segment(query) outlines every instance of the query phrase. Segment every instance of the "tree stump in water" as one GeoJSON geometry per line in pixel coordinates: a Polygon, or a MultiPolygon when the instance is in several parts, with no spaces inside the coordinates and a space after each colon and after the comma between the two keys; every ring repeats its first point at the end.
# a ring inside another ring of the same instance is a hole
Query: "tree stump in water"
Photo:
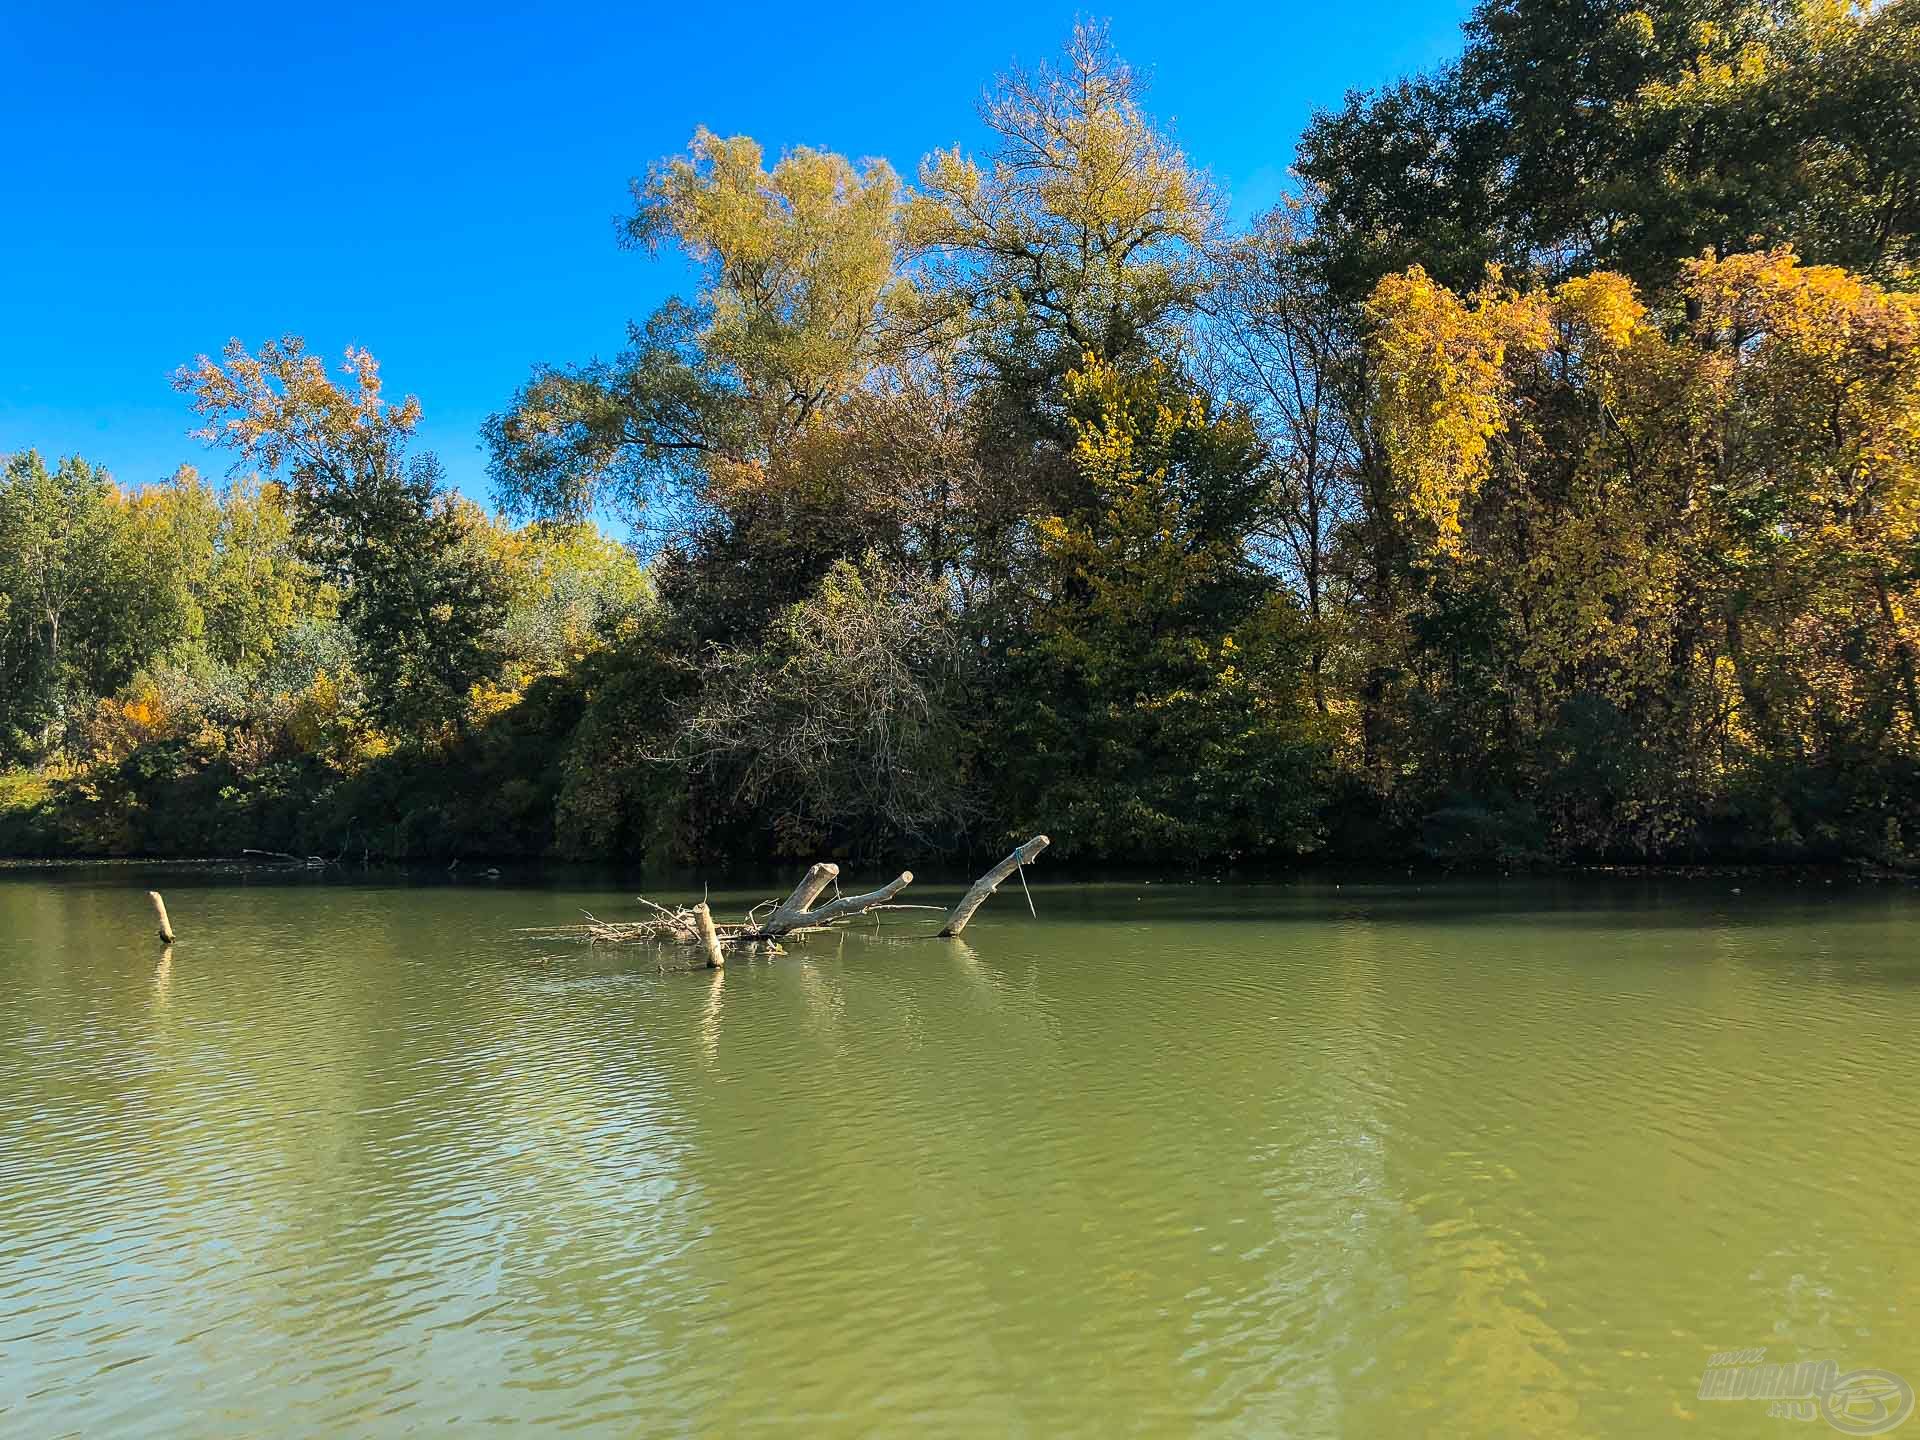
{"type": "Polygon", "coordinates": [[[706,952],[708,968],[718,969],[724,967],[725,959],[711,915],[709,907],[704,901],[692,909],[701,942],[706,952]]]}
{"type": "Polygon", "coordinates": [[[176,940],[162,896],[156,891],[148,891],[148,897],[152,905],[157,919],[159,936],[164,944],[171,945],[176,940]]]}
{"type": "Polygon", "coordinates": [[[759,930],[756,938],[773,938],[806,923],[808,906],[840,875],[839,866],[829,862],[820,862],[812,865],[786,901],[782,902],[759,930]]]}

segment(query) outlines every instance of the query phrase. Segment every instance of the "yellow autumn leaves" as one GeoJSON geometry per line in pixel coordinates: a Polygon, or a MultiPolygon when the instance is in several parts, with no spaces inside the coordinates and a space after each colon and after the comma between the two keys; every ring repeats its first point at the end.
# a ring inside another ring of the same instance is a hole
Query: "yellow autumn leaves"
{"type": "MultiPolygon", "coordinates": [[[[1882,663],[1901,675],[1909,724],[1920,730],[1914,564],[1920,544],[1920,298],[1780,249],[1690,261],[1681,269],[1670,310],[1653,313],[1622,276],[1601,273],[1525,294],[1494,280],[1462,297],[1416,270],[1384,279],[1370,301],[1373,429],[1386,468],[1393,516],[1416,554],[1481,574],[1516,617],[1526,664],[1544,694],[1648,685],[1699,637],[1677,621],[1674,597],[1690,593],[1725,630],[1750,717],[1783,715],[1788,700],[1763,694],[1746,617],[1772,615],[1780,626],[1878,635],[1882,663]]],[[[1769,663],[1783,676],[1799,662],[1783,650],[1769,663]]]]}
{"type": "MultiPolygon", "coordinates": [[[[1671,397],[1676,377],[1710,401],[1777,430],[1781,456],[1807,451],[1806,497],[1860,518],[1908,516],[1909,528],[1888,543],[1908,540],[1916,487],[1916,433],[1920,426],[1920,300],[1832,267],[1801,265],[1789,250],[1689,261],[1678,288],[1693,318],[1657,323],[1626,278],[1606,272],[1570,280],[1551,290],[1521,293],[1494,278],[1475,292],[1459,296],[1416,268],[1381,281],[1367,309],[1374,328],[1375,424],[1399,482],[1401,519],[1424,528],[1439,551],[1459,552],[1463,516],[1490,471],[1493,448],[1516,420],[1515,401],[1524,368],[1550,362],[1596,401],[1617,411],[1624,398],[1646,408],[1671,397]]],[[[1617,425],[1630,431],[1642,413],[1614,415],[1617,425]]]]}

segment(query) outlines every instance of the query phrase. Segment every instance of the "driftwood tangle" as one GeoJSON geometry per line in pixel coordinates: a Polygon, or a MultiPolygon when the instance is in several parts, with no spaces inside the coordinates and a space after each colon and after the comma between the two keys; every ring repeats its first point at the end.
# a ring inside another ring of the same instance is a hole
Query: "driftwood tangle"
{"type": "MultiPolygon", "coordinates": [[[[876,910],[904,908],[891,903],[915,878],[910,870],[869,892],[837,896],[823,904],[815,903],[838,879],[840,867],[827,861],[812,865],[785,901],[757,905],[740,924],[716,924],[707,903],[671,909],[641,898],[653,914],[638,921],[606,922],[589,914],[585,924],[535,928],[524,933],[597,942],[696,945],[703,949],[706,968],[724,968],[727,948],[735,946],[764,947],[769,953],[780,953],[779,939],[840,924],[876,910]]],[[[946,917],[938,934],[957,937],[974,913],[1010,874],[1029,862],[1050,843],[1047,836],[1032,837],[980,878],[946,917]]]]}
{"type": "Polygon", "coordinates": [[[791,917],[782,925],[782,912],[777,912],[754,938],[771,940],[794,929],[815,928],[857,915],[886,904],[910,884],[914,878],[911,871],[903,871],[899,877],[885,885],[865,893],[841,897],[819,907],[791,917]]]}

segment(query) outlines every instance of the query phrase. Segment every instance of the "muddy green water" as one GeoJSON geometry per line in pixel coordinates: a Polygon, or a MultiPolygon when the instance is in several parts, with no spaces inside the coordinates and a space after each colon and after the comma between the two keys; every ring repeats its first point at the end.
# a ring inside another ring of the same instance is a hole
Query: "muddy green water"
{"type": "Polygon", "coordinates": [[[1703,1370],[1723,1350],[1920,1376],[1920,900],[1906,893],[1759,882],[1035,887],[1038,921],[1004,891],[958,944],[851,933],[717,974],[662,974],[647,953],[531,944],[513,926],[637,912],[625,891],[441,883],[411,887],[166,876],[179,944],[162,959],[135,868],[0,873],[0,1435],[46,1437],[738,1434],[1487,1436],[1818,1435],[1835,1429],[1769,1416],[1767,1400],[1699,1399],[1703,1370]]]}

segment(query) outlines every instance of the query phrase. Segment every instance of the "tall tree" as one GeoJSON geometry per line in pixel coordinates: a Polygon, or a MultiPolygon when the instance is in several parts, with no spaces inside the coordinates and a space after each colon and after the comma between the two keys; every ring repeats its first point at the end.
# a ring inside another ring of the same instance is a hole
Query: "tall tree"
{"type": "Polygon", "coordinates": [[[49,469],[36,451],[9,458],[0,479],[0,682],[0,746],[17,758],[29,758],[65,742],[67,723],[82,714],[97,695],[110,693],[170,646],[184,639],[182,558],[163,529],[143,533],[132,499],[103,471],[74,456],[49,469]]]}
{"type": "Polygon", "coordinates": [[[263,344],[257,357],[232,340],[218,362],[205,355],[176,374],[175,383],[207,422],[200,438],[234,450],[242,463],[284,478],[302,552],[342,594],[342,615],[354,636],[358,664],[369,685],[369,703],[378,722],[403,732],[418,733],[459,717],[468,688],[492,666],[491,641],[505,608],[502,588],[474,534],[484,518],[448,490],[438,460],[429,452],[409,453],[421,412],[417,399],[387,403],[375,358],[362,348],[347,350],[342,386],[296,336],[263,344]]]}
{"type": "Polygon", "coordinates": [[[538,368],[507,411],[488,421],[487,436],[500,498],[517,513],[577,517],[604,503],[637,523],[664,498],[691,491],[698,498],[715,475],[750,479],[900,351],[900,321],[909,298],[899,267],[899,184],[884,161],[860,167],[833,153],[800,147],[766,169],[760,145],[745,137],[722,138],[701,129],[687,155],[662,161],[633,186],[635,206],[622,231],[628,244],[652,252],[669,241],[680,248],[701,275],[697,297],[672,300],[630,332],[630,346],[615,362],[538,368]]]}
{"type": "Polygon", "coordinates": [[[1596,266],[1621,270],[1645,289],[1671,285],[1678,263],[1709,248],[1721,253],[1791,242],[1811,259],[1848,265],[1896,281],[1911,270],[1920,222],[1912,175],[1920,144],[1920,34],[1913,0],[1858,7],[1824,3],[1778,6],[1759,0],[1482,0],[1467,28],[1467,48],[1457,63],[1373,94],[1350,94],[1342,110],[1318,115],[1301,142],[1297,168],[1325,193],[1320,238],[1328,278],[1348,299],[1362,298],[1380,276],[1417,263],[1450,287],[1472,287],[1490,262],[1557,280],[1596,266]]]}
{"type": "Polygon", "coordinates": [[[984,166],[955,148],[930,155],[920,167],[920,192],[907,207],[908,236],[930,258],[929,288],[975,317],[990,356],[1002,367],[1058,381],[1084,355],[1118,363],[1174,347],[1208,281],[1203,248],[1219,227],[1222,206],[1211,184],[1143,109],[1144,81],[1113,52],[1104,27],[1077,24],[1061,64],[1004,75],[980,113],[994,140],[984,166]]]}
{"type": "Polygon", "coordinates": [[[1365,427],[1364,354],[1351,313],[1335,299],[1310,254],[1312,212],[1302,200],[1289,200],[1257,219],[1249,231],[1219,247],[1216,288],[1209,297],[1203,374],[1215,394],[1243,406],[1261,435],[1272,493],[1268,517],[1255,536],[1261,555],[1296,588],[1313,631],[1310,666],[1316,707],[1328,709],[1328,670],[1346,604],[1355,599],[1338,566],[1340,544],[1357,516],[1365,427]]]}
{"type": "Polygon", "coordinates": [[[1305,639],[1297,607],[1251,560],[1248,543],[1271,500],[1255,434],[1243,415],[1218,413],[1158,362],[1128,370],[1091,361],[1068,376],[1065,393],[1077,486],[1069,504],[1036,522],[1033,549],[1018,571],[1025,599],[1003,612],[1001,733],[1014,751],[1004,770],[1006,807],[1016,827],[1045,821],[1071,834],[1074,849],[1117,857],[1190,851],[1219,854],[1302,849],[1314,832],[1313,806],[1323,762],[1323,733],[1304,701],[1300,661],[1305,639]]]}

